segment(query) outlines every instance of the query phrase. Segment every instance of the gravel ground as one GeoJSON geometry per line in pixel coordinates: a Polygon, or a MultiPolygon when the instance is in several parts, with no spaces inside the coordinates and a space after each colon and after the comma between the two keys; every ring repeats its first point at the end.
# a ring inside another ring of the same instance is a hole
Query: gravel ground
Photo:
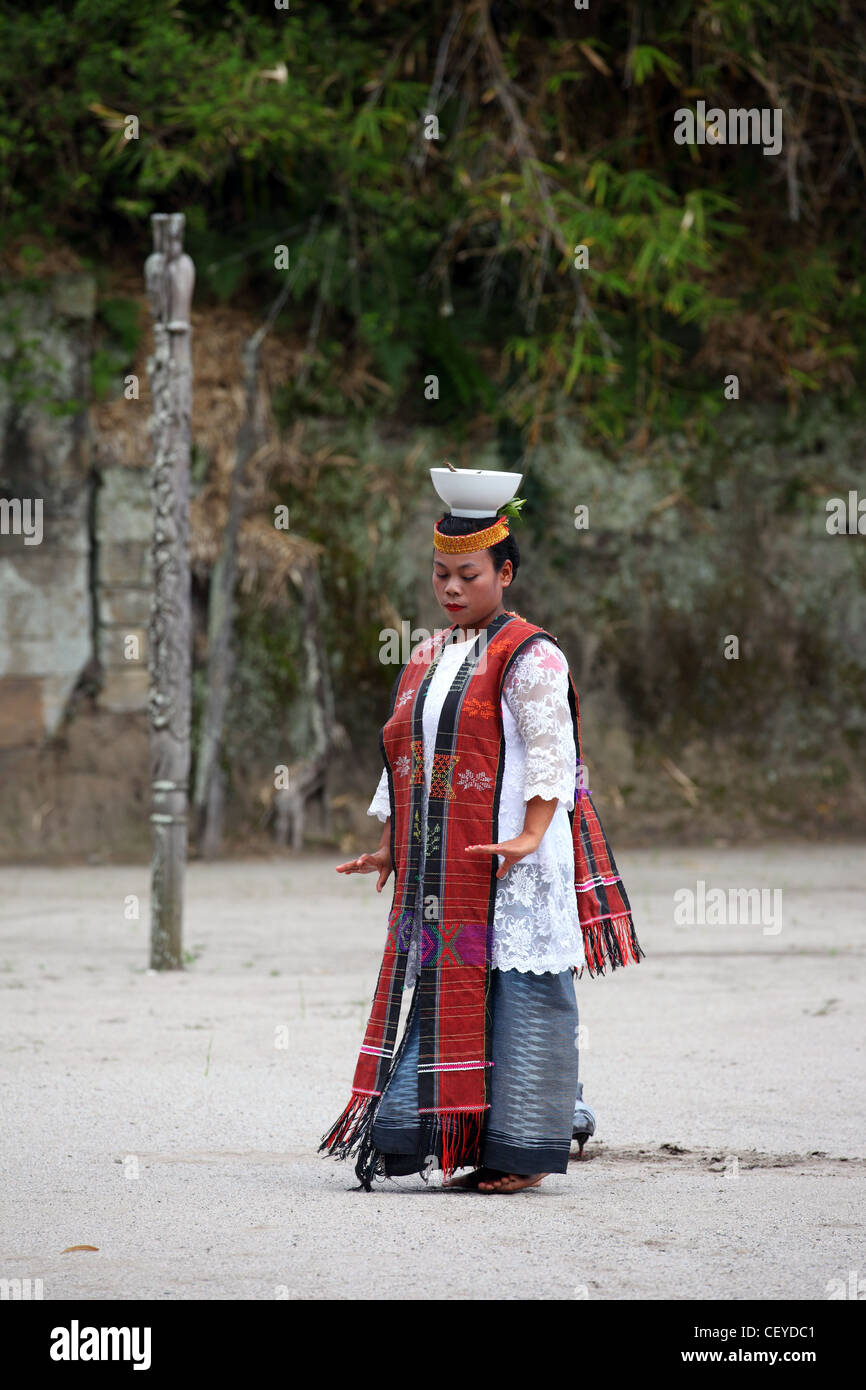
{"type": "Polygon", "coordinates": [[[583,1159],[536,1189],[506,1197],[444,1192],[416,1176],[359,1192],[350,1166],[317,1154],[317,1142],[346,1102],[380,958],[392,884],[378,897],[371,877],[336,875],[337,855],[191,866],[187,881],[186,970],[158,975],[147,972],[149,870],[141,868],[0,869],[0,1035],[3,1091],[1,1279],[42,1278],[45,1299],[503,1298],[576,1299],[828,1299],[831,1280],[866,1279],[863,1125],[864,850],[859,846],[795,846],[750,850],[631,851],[618,854],[647,958],[640,966],[576,985],[586,1039],[580,1072],[600,1126],[583,1159]],[[783,929],[774,935],[758,924],[677,926],[673,894],[700,880],[711,886],[782,889],[783,929]],[[140,920],[124,915],[130,894],[140,897],[140,920]],[[61,1252],[86,1243],[98,1251],[61,1252]]]}

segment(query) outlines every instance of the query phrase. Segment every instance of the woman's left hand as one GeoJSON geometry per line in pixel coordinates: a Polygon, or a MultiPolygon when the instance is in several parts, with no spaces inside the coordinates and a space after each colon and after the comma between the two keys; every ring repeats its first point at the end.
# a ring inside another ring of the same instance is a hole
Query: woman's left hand
{"type": "Polygon", "coordinates": [[[518,836],[499,844],[477,845],[466,846],[465,853],[495,854],[504,856],[504,861],[497,870],[496,878],[501,879],[510,868],[514,864],[527,855],[537,851],[541,838],[525,832],[518,836]]]}

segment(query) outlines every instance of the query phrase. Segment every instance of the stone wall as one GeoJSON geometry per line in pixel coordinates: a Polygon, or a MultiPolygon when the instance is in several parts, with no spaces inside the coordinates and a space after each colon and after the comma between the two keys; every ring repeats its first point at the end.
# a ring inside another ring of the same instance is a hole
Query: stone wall
{"type": "MultiPolygon", "coordinates": [[[[866,820],[866,592],[862,533],[831,536],[826,527],[826,500],[860,486],[866,422],[821,401],[791,420],[781,408],[732,411],[703,446],[685,438],[664,441],[663,461],[586,449],[576,423],[558,419],[555,440],[535,449],[521,491],[533,504],[516,528],[523,562],[508,605],[556,634],[568,656],[580,696],[584,748],[593,794],[615,840],[742,838],[863,831],[866,820]],[[729,661],[724,646],[733,633],[743,649],[729,661]],[[588,529],[576,526],[575,508],[588,510],[588,529]]],[[[94,284],[87,275],[63,275],[0,293],[0,860],[110,857],[144,859],[150,854],[147,644],[151,529],[146,402],[117,403],[113,414],[86,409],[94,323],[94,284]],[[33,506],[43,504],[38,544],[33,506]]],[[[430,586],[430,544],[407,545],[407,536],[428,537],[438,506],[421,463],[452,452],[446,430],[381,420],[305,418],[304,455],[318,459],[342,453],[339,487],[321,465],[322,493],[305,507],[312,535],[342,506],[341,554],[323,553],[322,566],[338,721],[350,731],[356,756],[343,759],[339,805],[356,795],[365,809],[379,776],[378,727],[391,685],[376,659],[379,630],[407,621],[430,630],[444,622],[430,586]]],[[[293,737],[285,702],[296,616],[288,604],[276,659],[273,633],[251,624],[223,749],[232,773],[226,820],[237,844],[250,844],[262,823],[260,794],[293,737]]],[[[233,440],[238,421],[227,412],[247,321],[207,310],[197,341],[219,342],[218,367],[197,374],[194,430],[233,440]]],[[[491,467],[509,465],[494,445],[483,445],[459,462],[491,467]]]]}
{"type": "Polygon", "coordinates": [[[151,540],[152,518],[148,471],[112,467],[100,476],[95,509],[95,596],[97,652],[103,679],[97,703],[107,712],[146,711],[148,694],[147,639],[151,591],[151,540]]]}
{"type": "Polygon", "coordinates": [[[96,296],[94,278],[84,272],[5,287],[0,294],[0,545],[0,775],[4,788],[0,819],[0,859],[55,858],[118,854],[140,858],[148,852],[147,626],[149,617],[151,515],[147,469],[107,465],[100,473],[88,423],[89,374],[96,296]]]}
{"type": "Polygon", "coordinates": [[[86,409],[90,336],[95,304],[95,285],[90,275],[57,275],[37,290],[20,287],[5,290],[0,302],[0,432],[0,749],[31,745],[57,732],[69,699],[92,654],[93,619],[90,574],[90,484],[86,446],[86,409]],[[41,528],[32,524],[41,512],[41,528]]]}

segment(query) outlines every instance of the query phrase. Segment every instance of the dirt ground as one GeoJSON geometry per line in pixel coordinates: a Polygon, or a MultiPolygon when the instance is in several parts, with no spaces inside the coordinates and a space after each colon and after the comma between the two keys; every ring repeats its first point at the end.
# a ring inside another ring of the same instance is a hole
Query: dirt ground
{"type": "Polygon", "coordinates": [[[317,1142],[346,1102],[381,955],[392,884],[378,897],[371,877],[336,875],[334,854],[191,867],[187,876],[186,970],[158,975],[147,972],[149,871],[141,867],[0,869],[0,964],[3,1115],[0,1279],[42,1279],[44,1299],[428,1299],[825,1299],[866,1279],[864,1161],[864,850],[861,846],[792,845],[761,850],[641,850],[618,854],[646,958],[639,966],[575,985],[586,1038],[580,1073],[600,1126],[582,1161],[530,1191],[508,1196],[445,1192],[416,1176],[358,1191],[352,1168],[316,1153],[317,1142]],[[678,925],[673,894],[700,881],[710,887],[782,890],[782,930],[755,923],[678,925]]]}

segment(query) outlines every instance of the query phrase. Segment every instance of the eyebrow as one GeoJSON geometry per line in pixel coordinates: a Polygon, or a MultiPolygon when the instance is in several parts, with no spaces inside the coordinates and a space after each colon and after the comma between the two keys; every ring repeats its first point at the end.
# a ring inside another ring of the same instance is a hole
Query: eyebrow
{"type": "MultiPolygon", "coordinates": [[[[479,562],[473,561],[466,561],[460,564],[458,568],[462,569],[467,567],[467,565],[472,566],[477,566],[479,562]]],[[[439,557],[434,557],[434,563],[442,564],[445,563],[438,558],[439,557]]]]}

